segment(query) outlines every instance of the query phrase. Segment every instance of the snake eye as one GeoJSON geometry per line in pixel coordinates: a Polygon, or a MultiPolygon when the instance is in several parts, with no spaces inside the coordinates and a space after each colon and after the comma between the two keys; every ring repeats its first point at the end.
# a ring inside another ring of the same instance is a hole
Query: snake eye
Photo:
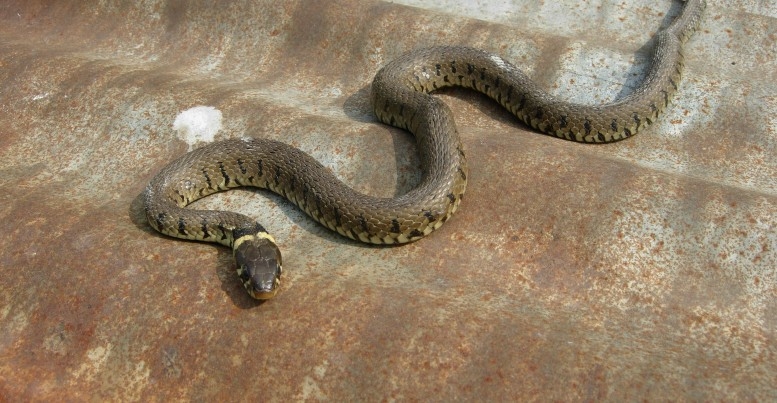
{"type": "Polygon", "coordinates": [[[269,299],[276,295],[279,288],[282,266],[280,251],[272,240],[261,237],[252,237],[239,243],[234,250],[234,255],[237,266],[237,272],[249,294],[256,299],[269,299]]]}

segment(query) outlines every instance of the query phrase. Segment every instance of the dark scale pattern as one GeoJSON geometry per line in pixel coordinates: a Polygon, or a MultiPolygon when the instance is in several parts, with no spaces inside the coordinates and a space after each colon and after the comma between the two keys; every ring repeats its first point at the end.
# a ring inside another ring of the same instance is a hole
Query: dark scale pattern
{"type": "MultiPolygon", "coordinates": [[[[442,87],[457,86],[472,88],[489,96],[531,127],[547,134],[580,142],[614,142],[631,136],[653,122],[668,105],[671,97],[678,88],[682,67],[682,45],[696,29],[705,6],[704,0],[688,0],[682,12],[669,27],[658,33],[651,66],[642,83],[628,96],[604,105],[582,105],[562,101],[540,88],[516,67],[497,56],[478,49],[462,47],[434,47],[411,52],[394,60],[380,71],[373,82],[373,99],[382,100],[384,92],[398,91],[408,83],[414,91],[431,92],[442,87]]],[[[375,111],[382,122],[403,127],[395,121],[396,116],[385,109],[375,111]]]]}
{"type": "Polygon", "coordinates": [[[267,188],[289,199],[321,224],[347,237],[370,243],[402,243],[417,240],[438,228],[456,211],[466,187],[467,162],[450,109],[441,101],[428,93],[443,87],[462,85],[487,94],[528,125],[544,133],[579,142],[612,142],[631,136],[654,121],[667,105],[680,80],[682,67],[681,46],[695,30],[705,5],[703,0],[688,0],[680,16],[665,30],[658,33],[652,64],[644,80],[632,94],[609,104],[592,106],[563,102],[540,88],[518,69],[498,56],[476,49],[460,47],[437,47],[419,50],[397,58],[379,71],[373,81],[371,99],[376,115],[380,121],[408,130],[415,135],[423,168],[423,178],[416,188],[397,198],[375,198],[355,192],[307,154],[283,143],[264,139],[234,139],[210,144],[180,157],[162,170],[149,184],[144,195],[146,213],[151,225],[162,233],[181,238],[214,241],[231,247],[236,237],[265,230],[246,216],[226,211],[204,211],[185,208],[191,202],[215,192],[238,186],[267,188]]]}
{"type": "Polygon", "coordinates": [[[316,220],[336,232],[361,241],[375,243],[399,243],[411,241],[429,233],[443,216],[451,215],[457,203],[453,203],[464,191],[462,173],[465,168],[463,156],[456,144],[451,148],[440,149],[437,142],[426,135],[428,126],[447,125],[446,130],[453,130],[451,121],[433,119],[427,122],[416,123],[423,155],[429,155],[432,162],[422,183],[407,195],[394,199],[376,198],[356,193],[341,182],[324,167],[308,155],[283,143],[264,139],[234,139],[210,144],[184,155],[164,169],[149,185],[145,193],[145,205],[152,224],[160,232],[181,238],[211,240],[230,246],[238,235],[257,231],[257,224],[244,215],[221,211],[204,211],[185,208],[187,204],[215,192],[243,185],[269,189],[289,199],[316,220]],[[249,165],[244,161],[258,161],[249,165]]]}

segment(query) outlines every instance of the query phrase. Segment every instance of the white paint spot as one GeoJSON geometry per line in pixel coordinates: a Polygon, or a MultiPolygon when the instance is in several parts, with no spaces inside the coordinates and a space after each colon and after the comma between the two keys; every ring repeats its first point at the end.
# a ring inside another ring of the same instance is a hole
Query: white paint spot
{"type": "Polygon", "coordinates": [[[173,129],[177,131],[178,137],[187,143],[191,149],[193,145],[199,142],[212,142],[216,133],[222,128],[222,113],[216,108],[209,106],[196,106],[180,113],[176,118],[173,124],[173,129]]]}
{"type": "Polygon", "coordinates": [[[490,57],[493,62],[498,66],[501,68],[507,67],[506,66],[506,62],[500,57],[496,55],[491,55],[490,57]]]}

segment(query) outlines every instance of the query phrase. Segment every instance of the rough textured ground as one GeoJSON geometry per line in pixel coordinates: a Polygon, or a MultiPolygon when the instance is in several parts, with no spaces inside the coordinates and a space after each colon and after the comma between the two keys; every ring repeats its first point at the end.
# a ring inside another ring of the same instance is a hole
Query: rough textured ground
{"type": "Polygon", "coordinates": [[[508,1],[490,2],[272,1],[193,2],[169,0],[122,2],[24,0],[0,3],[0,298],[0,397],[10,400],[279,400],[533,400],[777,400],[777,7],[770,1],[710,0],[702,28],[687,46],[686,73],[674,103],[659,124],[627,141],[605,146],[580,145],[534,133],[484,97],[461,90],[440,94],[455,113],[471,165],[469,189],[457,215],[431,237],[405,247],[375,248],[349,242],[321,228],[280,198],[248,190],[219,195],[199,204],[243,211],[266,224],[284,250],[286,276],[278,299],[257,305],[244,293],[233,271],[230,252],[221,246],[172,240],[154,233],[142,218],[137,197],[153,173],[189,147],[171,127],[178,112],[200,104],[221,110],[225,125],[216,137],[257,136],[279,139],[306,150],[363,193],[388,196],[408,190],[418,179],[418,160],[409,134],[375,123],[367,100],[369,82],[379,67],[404,51],[431,44],[463,44],[487,49],[515,62],[551,91],[579,102],[601,103],[629,92],[645,72],[654,34],[680,10],[679,1],[508,1]]]}

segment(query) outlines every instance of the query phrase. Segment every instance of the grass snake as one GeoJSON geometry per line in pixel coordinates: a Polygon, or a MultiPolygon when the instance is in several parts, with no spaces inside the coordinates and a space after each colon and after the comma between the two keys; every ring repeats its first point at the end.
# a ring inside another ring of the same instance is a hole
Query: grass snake
{"type": "Polygon", "coordinates": [[[401,244],[422,238],[441,226],[456,211],[466,187],[467,163],[451,111],[443,102],[428,93],[444,87],[459,86],[474,89],[489,96],[526,124],[543,133],[579,142],[603,143],[617,141],[631,136],[652,123],[667,106],[678,86],[683,65],[682,46],[698,26],[705,4],[704,0],[687,0],[679,16],[657,35],[651,66],[644,79],[630,95],[604,105],[581,105],[560,100],[539,87],[516,67],[498,56],[479,49],[455,46],[434,47],[413,51],[388,63],[375,75],[371,88],[371,102],[377,118],[382,122],[410,131],[416,138],[423,174],[420,183],[407,193],[394,198],[378,198],[356,192],[309,155],[287,144],[267,139],[233,139],[212,143],[181,156],[160,171],[147,186],[143,196],[145,212],[150,225],[161,233],[179,238],[216,242],[232,248],[239,278],[250,295],[258,299],[273,298],[279,287],[282,270],[281,254],[273,239],[261,225],[245,215],[226,211],[197,210],[185,207],[191,202],[216,192],[236,187],[247,186],[270,189],[298,206],[311,217],[328,228],[354,240],[376,244],[401,244]]]}

